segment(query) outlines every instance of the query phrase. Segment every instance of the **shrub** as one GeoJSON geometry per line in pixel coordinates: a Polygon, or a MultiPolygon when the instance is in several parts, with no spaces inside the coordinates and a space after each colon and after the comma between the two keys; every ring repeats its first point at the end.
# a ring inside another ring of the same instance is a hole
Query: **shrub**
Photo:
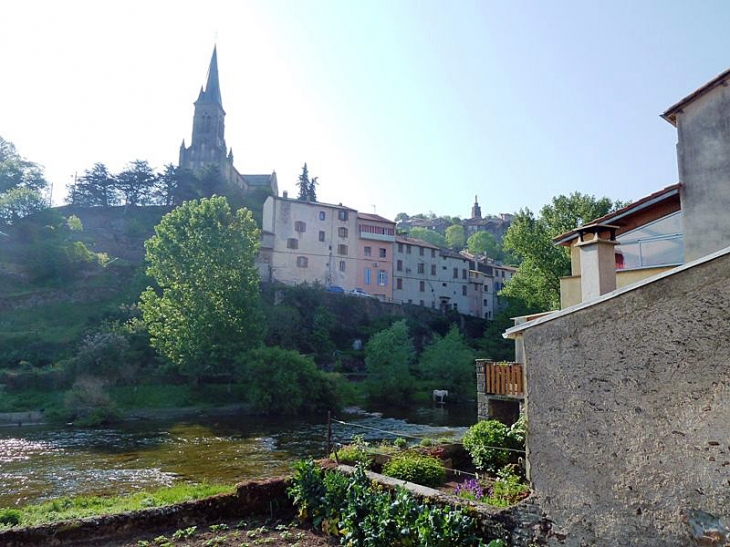
{"type": "Polygon", "coordinates": [[[346,445],[337,450],[335,455],[334,451],[330,456],[331,459],[335,459],[340,463],[348,465],[353,465],[361,464],[368,468],[371,466],[373,460],[373,456],[367,452],[364,446],[356,444],[352,444],[350,445],[346,445]]]}
{"type": "Polygon", "coordinates": [[[510,451],[499,449],[507,447],[508,427],[496,420],[484,420],[470,427],[463,439],[463,445],[470,454],[474,464],[479,469],[494,472],[509,461],[510,451]]]}
{"type": "Polygon", "coordinates": [[[65,414],[63,418],[68,421],[73,421],[82,426],[90,426],[110,423],[119,419],[119,413],[115,405],[104,388],[104,382],[96,378],[88,377],[82,377],[77,380],[65,397],[64,402],[65,414]]]}
{"type": "Polygon", "coordinates": [[[405,449],[406,448],[408,444],[406,440],[404,438],[398,437],[393,441],[393,445],[397,448],[401,449],[405,449]]]}
{"type": "Polygon", "coordinates": [[[431,486],[436,487],[444,483],[446,477],[445,470],[443,463],[436,458],[413,452],[407,452],[403,454],[395,456],[384,465],[383,470],[384,475],[403,480],[427,486],[431,486]]]}
{"type": "Polygon", "coordinates": [[[529,491],[529,487],[521,482],[521,478],[516,472],[514,465],[507,465],[497,473],[498,477],[492,486],[490,495],[482,501],[488,504],[500,507],[505,507],[513,505],[525,497],[529,491]]]}
{"type": "Polygon", "coordinates": [[[21,513],[19,510],[11,509],[0,509],[0,525],[9,526],[15,526],[19,524],[21,519],[21,513]]]}

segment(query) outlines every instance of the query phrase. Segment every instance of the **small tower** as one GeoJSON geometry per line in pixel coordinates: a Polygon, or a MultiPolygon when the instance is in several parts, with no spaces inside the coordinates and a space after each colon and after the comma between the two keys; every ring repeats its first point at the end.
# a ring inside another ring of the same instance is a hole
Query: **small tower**
{"type": "Polygon", "coordinates": [[[475,201],[473,207],[472,205],[471,214],[471,218],[474,219],[480,219],[482,218],[481,213],[481,209],[478,203],[478,200],[476,194],[475,196],[475,201]]]}

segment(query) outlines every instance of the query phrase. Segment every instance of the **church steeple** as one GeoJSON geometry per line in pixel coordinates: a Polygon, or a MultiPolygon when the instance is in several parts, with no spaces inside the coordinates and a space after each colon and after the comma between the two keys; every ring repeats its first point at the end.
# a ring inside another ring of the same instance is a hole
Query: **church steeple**
{"type": "Polygon", "coordinates": [[[473,219],[481,219],[481,209],[478,203],[478,200],[476,194],[475,197],[475,201],[473,207],[472,206],[471,217],[473,219]]]}
{"type": "Polygon", "coordinates": [[[217,104],[223,110],[222,103],[219,80],[217,58],[217,46],[214,47],[208,71],[207,80],[205,87],[201,89],[197,102],[203,102],[217,104]]]}

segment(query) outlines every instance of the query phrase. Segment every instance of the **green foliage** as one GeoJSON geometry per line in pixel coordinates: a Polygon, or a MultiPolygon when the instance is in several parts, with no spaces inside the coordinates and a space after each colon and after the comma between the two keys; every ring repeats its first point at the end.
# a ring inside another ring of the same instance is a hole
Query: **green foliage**
{"type": "Polygon", "coordinates": [[[70,391],[66,394],[64,402],[65,415],[63,417],[65,421],[70,421],[82,426],[89,426],[105,424],[117,421],[120,417],[118,410],[106,391],[102,380],[90,377],[81,377],[75,382],[70,391]]]}
{"type": "Polygon", "coordinates": [[[413,227],[408,233],[408,237],[419,239],[427,242],[439,247],[446,247],[447,245],[445,237],[437,231],[421,227],[413,227]]]}
{"type": "Polygon", "coordinates": [[[364,437],[360,435],[354,435],[351,444],[341,447],[331,454],[329,458],[334,459],[340,463],[353,466],[359,464],[369,468],[373,462],[373,456],[368,450],[367,444],[364,440],[364,437]]]}
{"type": "Polygon", "coordinates": [[[405,489],[397,487],[393,493],[373,485],[361,465],[348,477],[336,471],[322,472],[312,460],[297,463],[289,493],[302,518],[311,522],[327,534],[340,536],[341,544],[354,547],[392,546],[396,547],[417,546],[450,547],[456,545],[484,546],[479,533],[477,521],[463,511],[446,506],[441,507],[419,502],[405,489]]]}
{"type": "Polygon", "coordinates": [[[262,337],[258,275],[254,262],[258,247],[259,231],[249,212],[243,208],[233,215],[225,198],[214,197],[185,203],[164,216],[155,230],[156,235],[146,242],[148,273],[158,284],[162,294],[149,287],[141,296],[141,309],[150,334],[152,345],[179,367],[180,372],[197,381],[204,374],[228,371],[236,356],[260,344],[262,337]]]}
{"type": "Polygon", "coordinates": [[[0,195],[14,189],[21,188],[27,189],[32,191],[39,192],[47,186],[47,182],[44,177],[42,168],[37,164],[29,161],[20,156],[12,142],[7,141],[0,136],[0,195]]]}
{"type": "Polygon", "coordinates": [[[470,454],[476,467],[481,470],[494,472],[509,461],[510,451],[500,449],[509,447],[508,436],[509,429],[501,422],[494,420],[483,420],[470,427],[464,436],[463,445],[470,454]]]}
{"type": "Polygon", "coordinates": [[[305,162],[302,169],[302,173],[299,175],[297,185],[299,193],[298,194],[298,200],[309,201],[310,191],[310,183],[307,165],[305,162]]]}
{"type": "Polygon", "coordinates": [[[484,231],[478,231],[471,235],[467,241],[467,246],[470,253],[479,256],[486,256],[498,260],[502,260],[503,254],[502,250],[499,244],[491,233],[484,231]]]}
{"type": "Polygon", "coordinates": [[[267,414],[292,414],[304,412],[319,412],[327,410],[336,410],[340,405],[337,386],[337,377],[319,370],[311,359],[296,352],[275,348],[261,348],[245,354],[237,361],[241,376],[247,383],[248,401],[256,412],[267,414]]]}
{"type": "Polygon", "coordinates": [[[495,314],[493,321],[487,321],[484,331],[483,337],[478,342],[479,353],[486,358],[496,362],[502,361],[513,362],[515,359],[515,345],[514,340],[509,339],[505,339],[502,335],[506,330],[515,325],[512,318],[539,312],[539,308],[527,306],[521,299],[507,297],[507,306],[495,314]]]}
{"type": "Polygon", "coordinates": [[[492,485],[491,492],[483,501],[488,504],[500,507],[507,507],[515,504],[525,497],[529,491],[529,487],[523,483],[521,478],[515,471],[515,465],[506,465],[497,472],[497,478],[492,485]]]}
{"type": "Polygon", "coordinates": [[[559,235],[606,214],[623,204],[619,202],[613,203],[607,198],[597,198],[575,192],[567,196],[562,195],[553,198],[552,203],[543,207],[538,218],[528,209],[521,210],[514,218],[503,242],[504,247],[522,261],[517,272],[502,292],[504,295],[523,300],[526,304],[547,310],[559,308],[559,278],[570,274],[570,261],[568,249],[553,245],[552,239],[559,235]]]}
{"type": "Polygon", "coordinates": [[[12,224],[23,218],[47,208],[46,202],[38,192],[29,188],[23,187],[9,189],[0,195],[0,225],[6,224],[7,225],[12,224]]]}
{"type": "Polygon", "coordinates": [[[450,400],[462,401],[472,399],[476,390],[476,383],[474,371],[474,353],[461,334],[455,323],[443,338],[436,334],[432,342],[424,349],[419,362],[419,369],[424,379],[428,380],[433,389],[444,389],[449,391],[450,400]]]}
{"type": "Polygon", "coordinates": [[[446,228],[445,235],[446,242],[448,247],[457,251],[463,249],[466,243],[466,240],[464,228],[461,224],[455,224],[446,228]]]}
{"type": "Polygon", "coordinates": [[[0,509],[0,525],[9,526],[15,526],[21,523],[21,512],[18,510],[6,508],[7,509],[0,509]]]}
{"type": "Polygon", "coordinates": [[[401,320],[395,323],[389,328],[375,334],[365,346],[365,359],[368,376],[366,386],[369,397],[393,404],[402,404],[412,397],[413,379],[410,372],[410,366],[415,357],[415,353],[405,320],[401,320]]]}
{"type": "MultiPolygon", "coordinates": [[[[83,496],[58,498],[37,504],[25,505],[19,508],[21,526],[31,526],[92,516],[118,514],[151,507],[160,507],[203,498],[222,493],[232,491],[232,486],[181,483],[174,486],[119,496],[83,496]]],[[[0,509],[0,515],[2,515],[8,509],[0,509]]]]}
{"type": "Polygon", "coordinates": [[[159,176],[154,172],[146,160],[134,160],[125,169],[116,175],[115,180],[115,185],[123,200],[123,204],[127,206],[148,205],[153,203],[159,176]]]}
{"type": "Polygon", "coordinates": [[[115,205],[119,203],[119,194],[117,190],[115,177],[103,163],[97,163],[90,169],[85,170],[83,175],[76,180],[67,198],[67,202],[73,205],[89,207],[101,206],[102,207],[107,207],[115,205]]]}
{"type": "Polygon", "coordinates": [[[392,458],[384,465],[383,470],[384,475],[426,486],[435,487],[439,486],[444,483],[446,477],[444,465],[438,458],[424,455],[417,452],[407,452],[397,455],[392,458]]]}
{"type": "Polygon", "coordinates": [[[399,449],[403,449],[407,447],[408,445],[406,439],[399,437],[393,441],[393,445],[399,449]]]}

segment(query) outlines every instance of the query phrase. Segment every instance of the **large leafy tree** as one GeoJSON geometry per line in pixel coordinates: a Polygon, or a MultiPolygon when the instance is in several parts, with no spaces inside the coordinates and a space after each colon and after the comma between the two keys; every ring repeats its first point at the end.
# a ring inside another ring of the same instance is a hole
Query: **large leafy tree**
{"type": "Polygon", "coordinates": [[[465,231],[463,226],[460,224],[453,224],[447,228],[446,227],[445,235],[447,246],[457,251],[463,249],[466,243],[465,231]]]}
{"type": "Polygon", "coordinates": [[[456,325],[452,326],[444,338],[436,334],[432,342],[424,349],[419,362],[419,369],[423,377],[430,382],[432,388],[449,390],[449,400],[466,400],[472,398],[476,390],[474,368],[474,353],[468,345],[456,325]]]}
{"type": "Polygon", "coordinates": [[[395,323],[390,327],[375,334],[365,346],[365,361],[368,378],[366,384],[367,395],[372,399],[393,404],[401,404],[408,401],[412,395],[413,379],[410,372],[410,366],[415,358],[415,351],[412,339],[410,338],[405,319],[395,323]]]}
{"type": "Polygon", "coordinates": [[[26,188],[38,192],[42,191],[47,186],[47,182],[44,177],[42,167],[21,157],[13,143],[0,137],[0,194],[16,188],[26,188]]]}
{"type": "Polygon", "coordinates": [[[561,195],[554,198],[550,204],[543,206],[538,218],[528,209],[523,209],[515,216],[503,242],[504,247],[515,255],[521,262],[517,272],[502,291],[504,295],[522,300],[529,306],[545,310],[558,309],[560,300],[560,277],[570,275],[570,259],[568,250],[554,245],[552,239],[561,234],[606,214],[624,205],[620,202],[613,202],[607,198],[599,198],[575,192],[567,196],[561,195]]]}
{"type": "Polygon", "coordinates": [[[140,296],[144,320],[148,325],[152,345],[179,367],[180,372],[197,382],[203,374],[229,372],[240,354],[259,345],[263,335],[259,296],[259,280],[254,261],[258,248],[259,231],[249,211],[243,208],[233,213],[225,197],[215,197],[186,202],[163,217],[152,238],[146,242],[147,273],[158,283],[159,291],[149,288],[140,296]]]}
{"type": "Polygon", "coordinates": [[[37,191],[31,189],[26,187],[16,187],[0,194],[0,224],[12,224],[16,222],[20,219],[33,213],[38,212],[46,208],[47,204],[37,191]]]}
{"type": "Polygon", "coordinates": [[[439,247],[446,247],[446,240],[443,235],[436,231],[421,227],[414,227],[409,231],[408,236],[428,242],[439,247]]]}
{"type": "Polygon", "coordinates": [[[470,236],[467,241],[468,251],[475,255],[483,255],[498,260],[502,260],[502,251],[499,244],[495,238],[491,233],[484,231],[478,231],[470,236]]]}

